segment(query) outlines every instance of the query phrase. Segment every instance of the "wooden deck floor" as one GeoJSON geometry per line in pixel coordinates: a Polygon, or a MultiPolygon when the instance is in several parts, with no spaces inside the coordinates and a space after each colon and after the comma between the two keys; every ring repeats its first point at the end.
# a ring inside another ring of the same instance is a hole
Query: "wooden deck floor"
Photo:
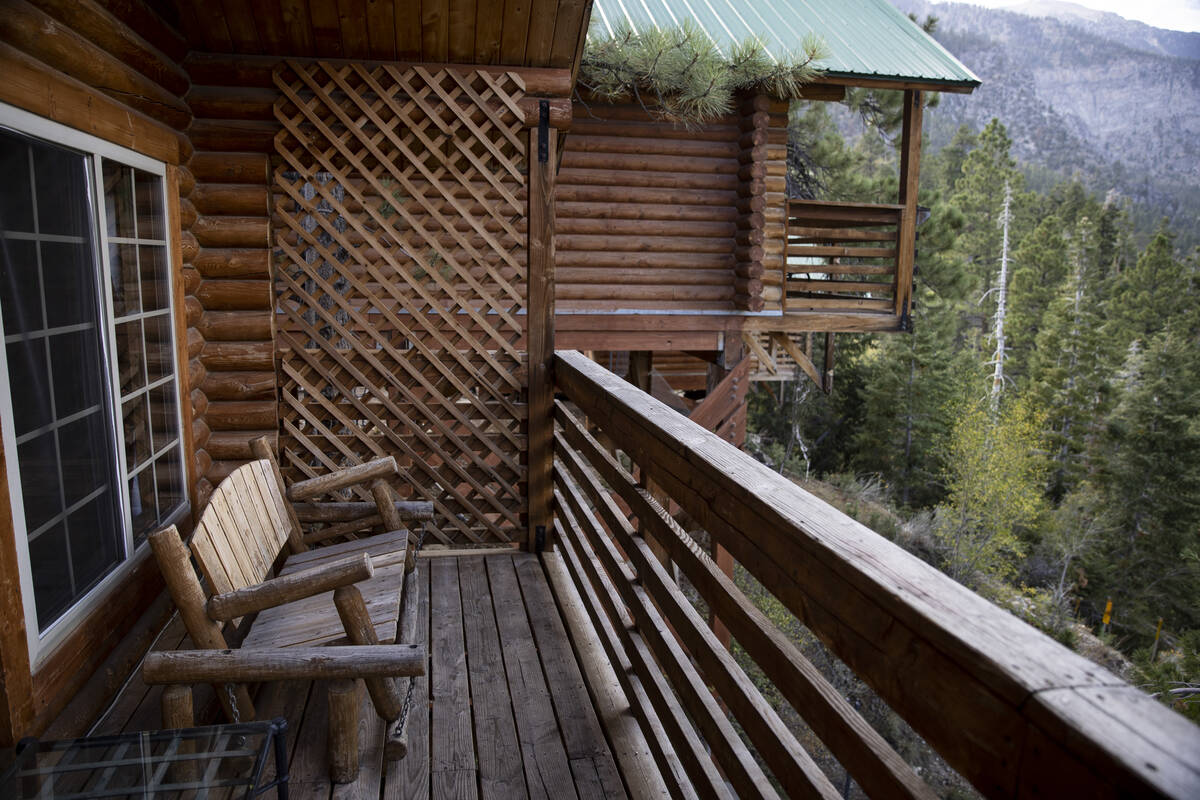
{"type": "MultiPolygon", "coordinates": [[[[327,779],[326,740],[327,703],[323,687],[308,683],[279,683],[263,686],[256,699],[259,718],[285,717],[289,724],[291,798],[523,798],[625,798],[626,790],[593,705],[540,562],[531,554],[421,558],[416,573],[421,583],[421,626],[430,658],[426,677],[416,680],[411,712],[410,752],[404,760],[385,764],[383,757],[384,726],[374,714],[368,696],[362,691],[361,763],[357,782],[333,787],[327,779]]],[[[159,687],[148,688],[135,676],[96,732],[101,733],[159,728],[159,687]]],[[[157,642],[156,649],[174,649],[186,640],[177,619],[157,642]]],[[[201,686],[196,695],[197,710],[212,696],[210,689],[201,686]]]]}

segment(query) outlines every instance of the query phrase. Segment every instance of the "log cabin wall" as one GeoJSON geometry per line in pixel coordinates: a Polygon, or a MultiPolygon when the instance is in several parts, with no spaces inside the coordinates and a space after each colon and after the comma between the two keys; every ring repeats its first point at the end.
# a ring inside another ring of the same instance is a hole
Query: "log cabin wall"
{"type": "MultiPolygon", "coordinates": [[[[694,130],[657,119],[639,106],[576,102],[570,135],[566,138],[557,188],[557,302],[560,313],[636,310],[711,312],[762,309],[763,283],[779,280],[764,274],[781,272],[784,241],[787,104],[761,96],[743,99],[736,113],[694,130]]],[[[728,322],[716,313],[712,321],[713,330],[725,330],[728,322]]],[[[778,309],[778,292],[766,292],[778,309]]]]}
{"type": "MultiPolygon", "coordinates": [[[[168,186],[188,180],[174,168],[189,159],[192,147],[184,133],[192,114],[182,99],[188,88],[188,76],[178,65],[188,49],[181,36],[139,0],[4,0],[0,7],[0,101],[167,163],[168,186]]],[[[73,719],[91,718],[128,672],[128,661],[143,639],[138,632],[152,630],[170,611],[164,604],[152,604],[163,584],[147,552],[134,556],[124,580],[110,591],[64,640],[38,664],[30,664],[24,623],[23,600],[17,574],[17,548],[8,501],[7,478],[0,474],[4,498],[0,505],[0,614],[6,622],[0,629],[0,746],[12,744],[17,737],[40,732],[72,701],[73,719]],[[101,677],[94,691],[79,692],[93,672],[101,677]]],[[[186,404],[188,374],[181,361],[179,379],[182,399],[186,404]]],[[[176,336],[182,344],[188,334],[177,323],[176,336]]],[[[176,288],[183,277],[176,271],[176,288]]]]}
{"type": "Polygon", "coordinates": [[[215,485],[239,465],[252,458],[248,441],[260,435],[276,436],[277,407],[272,335],[272,290],[270,268],[270,154],[278,126],[272,114],[273,90],[269,63],[249,70],[232,59],[192,54],[184,63],[193,85],[185,98],[195,118],[188,133],[196,151],[188,165],[194,185],[184,200],[185,247],[190,372],[193,377],[192,406],[197,505],[202,508],[215,485]]]}

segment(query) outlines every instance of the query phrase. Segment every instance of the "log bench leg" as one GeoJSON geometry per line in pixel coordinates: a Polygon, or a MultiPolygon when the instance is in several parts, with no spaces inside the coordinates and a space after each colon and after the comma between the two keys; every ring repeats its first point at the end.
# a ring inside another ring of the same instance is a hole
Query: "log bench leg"
{"type": "MultiPolygon", "coordinates": [[[[165,687],[161,699],[163,728],[169,730],[184,729],[194,727],[193,693],[190,686],[176,684],[165,687]]],[[[197,763],[193,760],[177,761],[169,767],[168,774],[171,781],[177,783],[190,783],[195,780],[197,763]]],[[[194,742],[187,740],[180,743],[177,751],[177,755],[191,755],[194,751],[194,742]]]]}
{"type": "Polygon", "coordinates": [[[328,757],[331,782],[338,784],[351,782],[357,778],[359,764],[358,715],[358,681],[351,679],[340,679],[329,682],[328,689],[329,721],[328,740],[328,757]]]}
{"type": "MultiPolygon", "coordinates": [[[[377,645],[379,642],[360,591],[356,586],[345,586],[334,590],[334,601],[345,630],[352,644],[357,645],[377,645]]],[[[389,722],[396,720],[401,714],[403,700],[393,678],[378,677],[364,679],[377,713],[383,719],[389,722]]]]}

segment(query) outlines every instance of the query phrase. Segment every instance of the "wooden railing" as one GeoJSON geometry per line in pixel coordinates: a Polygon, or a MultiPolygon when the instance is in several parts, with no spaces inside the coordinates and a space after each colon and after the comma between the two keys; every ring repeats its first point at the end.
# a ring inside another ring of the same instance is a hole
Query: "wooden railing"
{"type": "Polygon", "coordinates": [[[840,795],[683,594],[665,563],[673,562],[744,651],[870,797],[933,797],[928,786],[664,510],[675,504],[702,528],[986,797],[1200,796],[1200,729],[1114,676],[1019,621],[576,352],[560,352],[555,357],[556,385],[567,401],[556,400],[553,479],[558,546],[666,778],[692,784],[701,797],[789,795],[833,798],[840,795]],[[608,452],[589,431],[596,428],[616,450],[608,452]]]}
{"type": "Polygon", "coordinates": [[[900,230],[905,207],[900,205],[845,203],[793,199],[788,201],[786,246],[782,279],[782,311],[789,312],[869,311],[899,313],[897,301],[900,230]]]}

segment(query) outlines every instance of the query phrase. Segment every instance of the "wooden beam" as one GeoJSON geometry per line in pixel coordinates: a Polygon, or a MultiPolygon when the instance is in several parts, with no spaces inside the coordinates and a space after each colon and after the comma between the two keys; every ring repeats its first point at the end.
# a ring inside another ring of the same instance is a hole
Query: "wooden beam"
{"type": "Polygon", "coordinates": [[[772,332],[771,339],[780,345],[797,364],[819,388],[823,386],[822,376],[817,372],[816,368],[808,354],[803,351],[791,338],[788,334],[780,332],[772,332]]]}
{"type": "Polygon", "coordinates": [[[380,644],[363,646],[355,645],[227,650],[156,651],[148,654],[143,664],[142,675],[146,684],[253,682],[284,680],[326,680],[408,676],[425,674],[425,648],[417,645],[380,644]]]}
{"type": "Polygon", "coordinates": [[[904,104],[899,185],[899,201],[904,207],[900,222],[897,246],[897,267],[895,291],[895,313],[901,320],[901,326],[912,326],[909,321],[916,241],[916,221],[922,129],[923,101],[921,91],[907,90],[904,94],[904,104]]]}
{"type": "Polygon", "coordinates": [[[7,461],[17,454],[5,452],[0,443],[0,616],[7,621],[0,628],[0,746],[13,746],[21,738],[29,734],[29,726],[34,716],[32,678],[25,621],[24,600],[21,592],[18,547],[25,547],[27,543],[17,541],[14,529],[7,471],[7,461]]]}
{"type": "Polygon", "coordinates": [[[554,191],[557,139],[546,126],[540,125],[529,129],[527,161],[529,165],[527,230],[528,250],[527,333],[528,415],[528,525],[526,549],[533,552],[544,546],[552,531],[553,406],[555,331],[555,230],[554,191]]]}

